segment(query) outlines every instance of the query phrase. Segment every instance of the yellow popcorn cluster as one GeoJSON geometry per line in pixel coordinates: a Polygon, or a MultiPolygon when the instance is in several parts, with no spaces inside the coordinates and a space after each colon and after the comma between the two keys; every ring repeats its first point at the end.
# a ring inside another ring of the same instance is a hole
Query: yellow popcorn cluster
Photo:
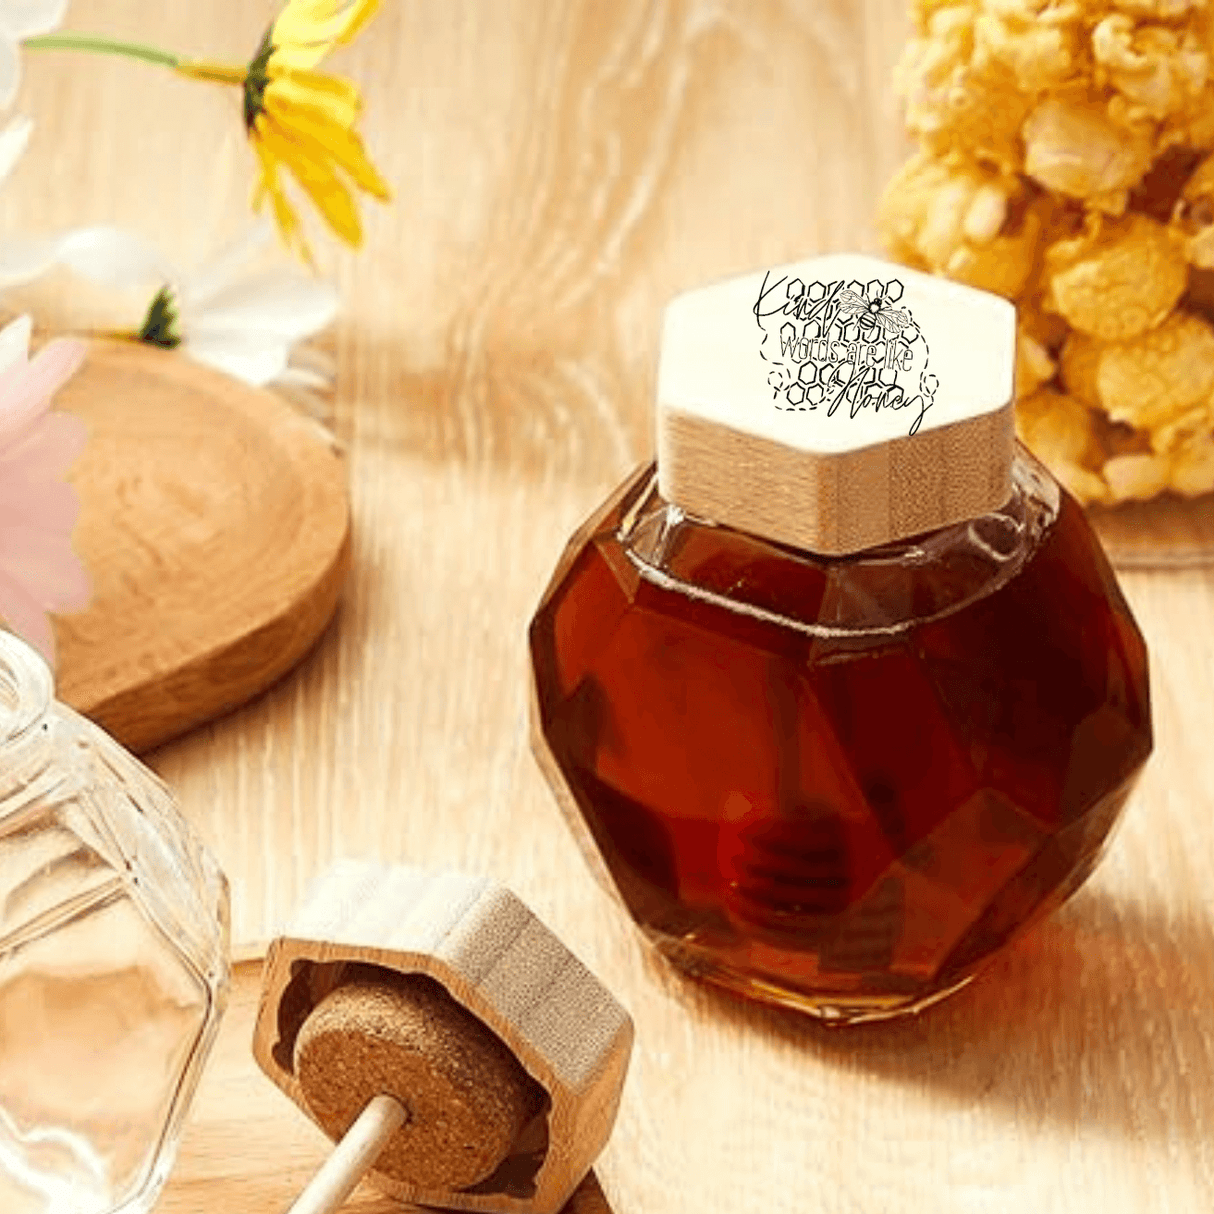
{"type": "Polygon", "coordinates": [[[908,125],[920,148],[890,182],[879,209],[879,227],[889,253],[906,264],[1002,294],[1018,305],[1017,428],[1021,438],[1083,503],[1148,499],[1168,489],[1190,497],[1214,491],[1214,0],[912,0],[913,33],[898,71],[908,125]]]}

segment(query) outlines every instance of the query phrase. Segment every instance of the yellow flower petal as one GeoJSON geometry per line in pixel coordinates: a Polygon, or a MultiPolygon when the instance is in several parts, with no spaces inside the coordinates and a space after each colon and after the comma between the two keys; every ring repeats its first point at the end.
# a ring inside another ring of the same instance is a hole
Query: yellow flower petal
{"type": "Polygon", "coordinates": [[[350,42],[375,14],[379,6],[379,0],[290,0],[274,23],[272,37],[276,56],[282,56],[282,61],[294,67],[312,68],[338,44],[350,42]]]}
{"type": "Polygon", "coordinates": [[[358,187],[382,201],[391,200],[390,189],[367,157],[360,138],[348,127],[335,122],[321,109],[284,100],[272,87],[267,93],[265,101],[266,112],[279,130],[288,132],[303,154],[315,162],[332,162],[349,175],[358,187]]]}
{"type": "Polygon", "coordinates": [[[357,86],[349,80],[305,69],[293,69],[281,66],[272,58],[267,72],[274,94],[300,106],[307,106],[322,109],[336,122],[345,127],[353,127],[361,111],[362,103],[357,86]]]}
{"type": "Polygon", "coordinates": [[[326,161],[312,158],[297,139],[277,125],[269,114],[263,112],[255,121],[254,138],[261,141],[269,155],[279,162],[293,175],[337,235],[354,247],[360,247],[362,240],[362,227],[356,206],[349,190],[326,161]]]}
{"type": "Polygon", "coordinates": [[[314,258],[304,237],[298,216],[278,181],[277,171],[278,165],[268,148],[262,142],[254,141],[253,145],[261,165],[262,175],[254,190],[253,207],[255,211],[260,211],[266,197],[270,199],[275,220],[284,244],[290,249],[296,250],[309,267],[315,268],[314,258]]]}
{"type": "Polygon", "coordinates": [[[294,178],[339,238],[356,247],[362,243],[362,226],[352,186],[386,202],[391,190],[370,160],[355,127],[361,108],[361,97],[353,82],[313,70],[335,45],[352,41],[378,11],[380,0],[288,0],[249,64],[239,67],[202,61],[182,63],[177,70],[185,76],[243,88],[245,125],[262,171],[254,193],[254,207],[260,209],[268,198],[284,241],[311,260],[302,232],[300,220],[278,175],[281,167],[294,178]]]}
{"type": "Polygon", "coordinates": [[[378,12],[382,0],[361,0],[361,2],[354,4],[345,28],[338,40],[344,44],[349,44],[353,40],[378,12]]]}

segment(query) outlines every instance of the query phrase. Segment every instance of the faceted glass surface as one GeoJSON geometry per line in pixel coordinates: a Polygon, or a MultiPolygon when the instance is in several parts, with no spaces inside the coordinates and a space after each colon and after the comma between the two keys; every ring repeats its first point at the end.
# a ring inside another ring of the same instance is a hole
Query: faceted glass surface
{"type": "Polygon", "coordinates": [[[870,1019],[921,1007],[965,983],[991,954],[1074,891],[1090,872],[1152,747],[1146,647],[1079,506],[1022,450],[1014,464],[1014,496],[1001,510],[957,526],[846,558],[819,558],[688,517],[659,497],[652,468],[640,470],[571,541],[531,625],[535,751],[593,860],[653,942],[685,969],[754,997],[788,1003],[834,1020],[870,1019]]]}
{"type": "Polygon", "coordinates": [[[182,820],[165,786],[99,729],[50,700],[50,677],[35,655],[6,634],[0,634],[0,1209],[6,1214],[140,1214],[151,1209],[172,1164],[186,1109],[218,1027],[228,986],[228,900],[225,878],[182,820]]]}

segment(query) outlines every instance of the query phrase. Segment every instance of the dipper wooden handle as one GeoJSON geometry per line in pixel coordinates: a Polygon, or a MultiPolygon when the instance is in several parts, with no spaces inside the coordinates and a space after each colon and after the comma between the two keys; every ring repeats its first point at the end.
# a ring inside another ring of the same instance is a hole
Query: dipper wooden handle
{"type": "Polygon", "coordinates": [[[372,1167],[386,1143],[408,1117],[407,1109],[391,1096],[382,1095],[373,1098],[346,1133],[332,1154],[291,1208],[288,1214],[331,1214],[338,1209],[372,1167]]]}
{"type": "Polygon", "coordinates": [[[542,1094],[508,1048],[482,1023],[424,975],[396,975],[390,983],[355,982],[336,988],[311,1012],[295,1040],[295,1069],[309,1113],[329,1135],[342,1143],[294,1208],[292,1214],[330,1214],[370,1169],[427,1190],[459,1191],[488,1178],[506,1159],[524,1127],[540,1109],[542,1094]]]}

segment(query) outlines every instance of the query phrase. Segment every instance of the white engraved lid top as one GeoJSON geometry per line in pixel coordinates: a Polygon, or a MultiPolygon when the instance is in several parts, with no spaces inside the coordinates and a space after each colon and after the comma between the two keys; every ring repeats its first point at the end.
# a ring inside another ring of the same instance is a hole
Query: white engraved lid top
{"type": "Polygon", "coordinates": [[[1015,308],[997,296],[862,255],[842,254],[819,257],[724,281],[681,295],[666,309],[658,380],[657,445],[660,493],[690,514],[825,555],[843,555],[962,521],[1002,506],[1011,495],[1015,308]]]}

